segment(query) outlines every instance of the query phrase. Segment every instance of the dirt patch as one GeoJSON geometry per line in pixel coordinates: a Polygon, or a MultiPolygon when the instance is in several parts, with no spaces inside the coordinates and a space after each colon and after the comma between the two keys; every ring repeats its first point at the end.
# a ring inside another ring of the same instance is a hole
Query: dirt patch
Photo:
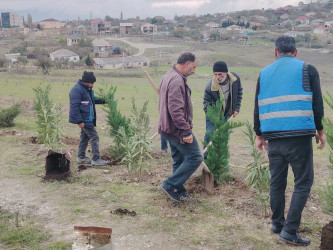
{"type": "Polygon", "coordinates": [[[65,136],[62,138],[62,142],[67,145],[69,146],[78,145],[79,143],[79,138],[75,137],[65,136]]]}
{"type": "Polygon", "coordinates": [[[138,214],[134,211],[130,211],[127,209],[117,208],[119,209],[114,210],[116,211],[112,211],[110,212],[121,216],[128,215],[133,217],[137,215],[138,214]]]}
{"type": "Polygon", "coordinates": [[[329,250],[333,249],[333,221],[331,221],[331,222],[324,226],[322,230],[321,244],[320,247],[321,250],[329,250]]]}

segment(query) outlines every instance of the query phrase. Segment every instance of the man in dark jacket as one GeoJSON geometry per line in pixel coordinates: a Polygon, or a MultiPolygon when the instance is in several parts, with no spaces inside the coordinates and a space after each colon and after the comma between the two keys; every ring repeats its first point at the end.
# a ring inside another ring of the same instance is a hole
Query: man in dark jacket
{"type": "Polygon", "coordinates": [[[270,184],[270,201],[272,213],[272,233],[280,234],[280,240],[296,245],[305,246],[311,244],[309,239],[301,237],[298,233],[302,212],[310,192],[314,177],[313,166],[313,156],[312,137],[316,135],[316,143],[320,142],[319,149],[324,148],[326,141],[321,120],[324,114],[322,94],[321,93],[319,75],[315,67],[295,58],[297,54],[294,37],[282,36],[275,41],[275,53],[276,61],[262,70],[258,79],[255,97],[254,124],[254,129],[256,133],[256,147],[262,154],[266,144],[265,140],[268,140],[268,154],[271,177],[270,184]],[[288,167],[290,163],[294,176],[294,190],[286,220],[284,215],[285,205],[285,190],[287,185],[288,167]]]}
{"type": "MultiPolygon", "coordinates": [[[[224,97],[224,101],[222,107],[225,119],[228,120],[230,116],[236,117],[240,110],[241,103],[243,91],[240,79],[237,74],[232,72],[228,72],[228,68],[226,63],[222,61],[217,61],[213,66],[213,70],[214,74],[213,78],[207,84],[206,88],[205,88],[203,104],[204,106],[204,112],[207,113],[207,107],[216,103],[222,95],[224,97]]],[[[208,132],[213,133],[214,131],[214,126],[208,118],[206,113],[206,132],[204,140],[207,144],[211,141],[208,135],[208,132]]],[[[205,157],[208,156],[206,152],[205,157]]]]}
{"type": "Polygon", "coordinates": [[[168,139],[169,144],[173,161],[173,174],[161,184],[161,188],[174,202],[179,203],[182,197],[188,197],[183,183],[192,175],[202,162],[203,158],[197,141],[192,131],[192,126],[193,112],[191,100],[191,91],[187,83],[187,76],[195,73],[195,69],[197,65],[197,58],[191,53],[183,53],[178,58],[176,66],[167,72],[162,79],[159,89],[159,118],[158,131],[160,135],[168,139]]]}
{"type": "Polygon", "coordinates": [[[104,100],[98,99],[94,97],[94,92],[92,89],[96,81],[96,77],[94,76],[93,72],[88,72],[84,71],[82,79],[77,82],[75,86],[71,89],[70,94],[70,103],[69,122],[72,123],[77,124],[81,130],[80,140],[78,152],[77,164],[91,164],[97,166],[104,166],[108,164],[108,161],[101,159],[99,152],[99,137],[97,132],[95,128],[96,126],[96,113],[95,104],[104,104],[107,102],[104,100]],[[92,152],[92,161],[86,155],[86,151],[88,144],[89,140],[90,140],[92,152]]]}

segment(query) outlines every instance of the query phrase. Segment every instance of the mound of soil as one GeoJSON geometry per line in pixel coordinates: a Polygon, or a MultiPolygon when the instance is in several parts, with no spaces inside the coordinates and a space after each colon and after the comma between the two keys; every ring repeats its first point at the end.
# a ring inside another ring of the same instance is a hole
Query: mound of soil
{"type": "Polygon", "coordinates": [[[331,221],[331,222],[323,227],[322,232],[321,242],[320,249],[323,250],[329,250],[333,249],[333,221],[331,221]]]}

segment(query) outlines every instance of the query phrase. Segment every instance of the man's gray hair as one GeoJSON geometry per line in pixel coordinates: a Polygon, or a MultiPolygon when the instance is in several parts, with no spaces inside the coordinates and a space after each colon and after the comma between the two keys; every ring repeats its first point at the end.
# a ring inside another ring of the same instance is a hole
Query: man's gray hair
{"type": "Polygon", "coordinates": [[[196,58],[195,55],[189,52],[186,52],[182,54],[178,57],[177,62],[177,64],[183,65],[184,64],[188,61],[193,62],[197,59],[196,58]]]}
{"type": "Polygon", "coordinates": [[[280,54],[293,53],[296,51],[296,47],[295,40],[293,37],[289,36],[280,36],[282,37],[278,37],[275,43],[275,47],[280,54]]]}

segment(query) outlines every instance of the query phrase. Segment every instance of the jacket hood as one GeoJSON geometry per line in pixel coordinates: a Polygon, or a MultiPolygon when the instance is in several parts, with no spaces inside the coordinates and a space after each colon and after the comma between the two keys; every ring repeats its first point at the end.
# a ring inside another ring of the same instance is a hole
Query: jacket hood
{"type": "MultiPolygon", "coordinates": [[[[217,81],[215,76],[214,76],[212,81],[211,90],[212,91],[219,91],[220,87],[218,82],[217,81]]],[[[236,75],[235,77],[231,72],[227,72],[231,85],[236,81],[237,81],[236,75]]]]}

